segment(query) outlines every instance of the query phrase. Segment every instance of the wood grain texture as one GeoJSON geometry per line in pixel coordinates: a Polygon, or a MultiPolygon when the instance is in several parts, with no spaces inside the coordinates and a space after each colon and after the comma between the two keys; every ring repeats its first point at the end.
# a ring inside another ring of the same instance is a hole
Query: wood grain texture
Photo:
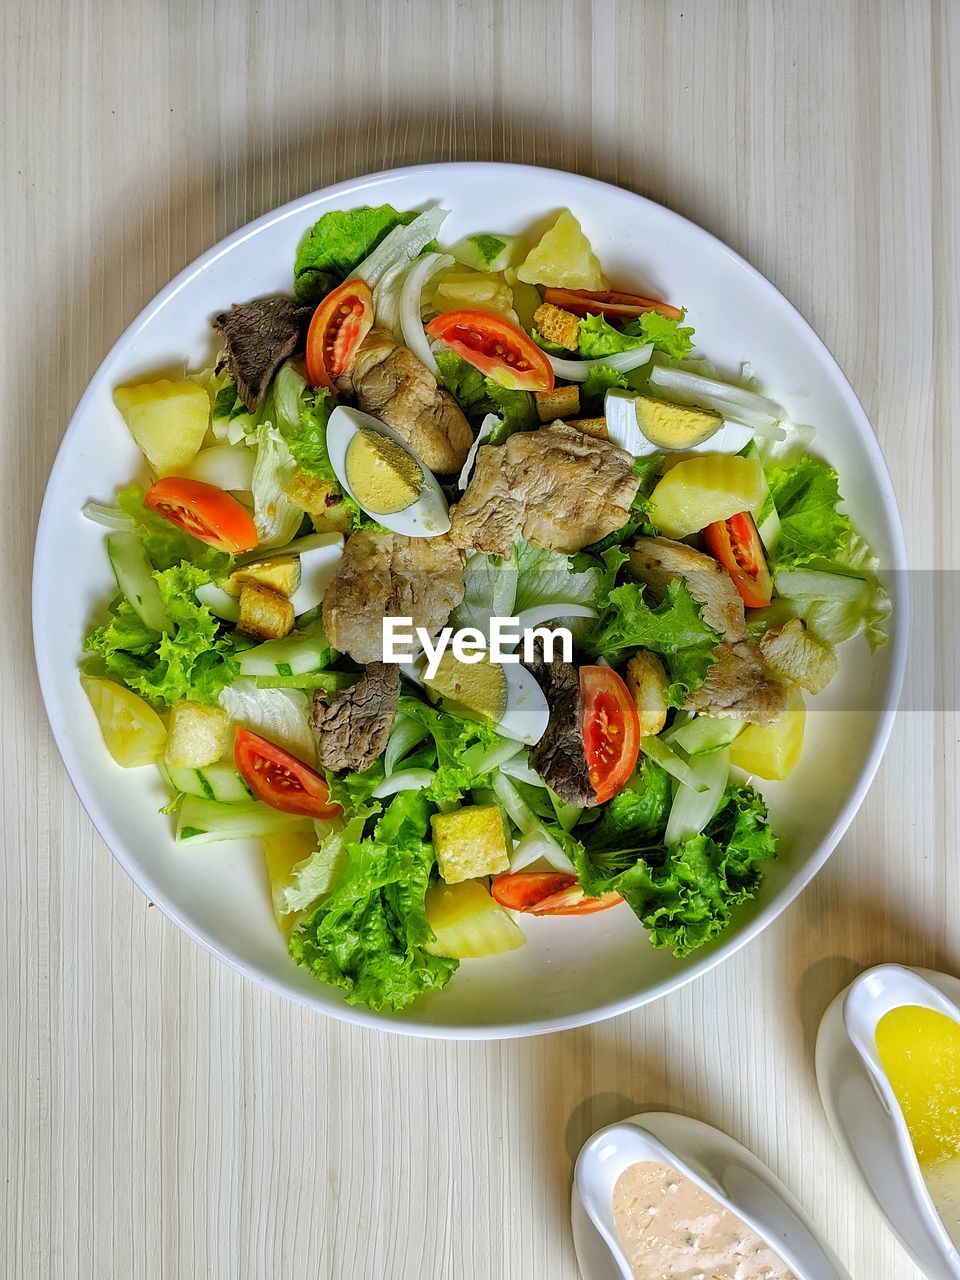
{"type": "Polygon", "coordinates": [[[915,566],[940,571],[958,568],[956,407],[960,402],[960,6],[950,0],[549,0],[259,0],[37,0],[0,6],[2,124],[0,353],[4,413],[0,416],[4,629],[0,684],[3,863],[0,1003],[1,1273],[16,1277],[214,1277],[574,1278],[577,1273],[567,1218],[572,1157],[593,1128],[653,1103],[689,1111],[741,1138],[785,1177],[859,1280],[916,1280],[918,1275],[842,1162],[817,1101],[812,1066],[814,1029],[830,997],[862,966],[885,958],[958,969],[956,602],[946,594],[922,621],[922,663],[939,685],[942,711],[915,695],[904,712],[867,803],[827,869],[776,925],[719,970],[649,1008],[594,1028],[520,1043],[461,1045],[392,1038],[322,1020],[251,985],[188,942],[128,882],[82,813],[51,742],[33,671],[28,609],[33,535],[46,478],[64,427],[87,381],[121,330],[171,276],[227,232],[291,197],[360,172],[429,159],[498,158],[571,168],[637,189],[703,224],[751,260],[801,309],[838,357],[876,425],[898,486],[915,566]]]}

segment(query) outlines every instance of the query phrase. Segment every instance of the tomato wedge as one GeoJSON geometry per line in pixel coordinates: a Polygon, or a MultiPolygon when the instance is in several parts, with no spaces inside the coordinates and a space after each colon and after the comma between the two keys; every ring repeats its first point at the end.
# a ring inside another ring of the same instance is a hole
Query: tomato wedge
{"type": "Polygon", "coordinates": [[[252,549],[257,545],[258,537],[253,517],[235,498],[216,486],[186,477],[168,476],[156,482],[147,492],[144,499],[144,504],[196,539],[234,555],[252,549]]]}
{"type": "Polygon", "coordinates": [[[500,905],[516,911],[528,911],[546,897],[568,890],[577,883],[577,877],[573,874],[551,871],[528,871],[502,874],[493,879],[490,889],[492,896],[500,905]]]}
{"type": "Polygon", "coordinates": [[[590,914],[608,909],[623,901],[622,895],[615,890],[608,891],[597,897],[587,897],[580,886],[576,885],[549,895],[542,899],[531,908],[531,913],[537,915],[575,915],[590,914]]]}
{"type": "Polygon", "coordinates": [[[329,803],[329,791],[326,781],[311,768],[282,748],[240,725],[236,730],[234,752],[235,764],[251,791],[262,801],[275,809],[316,819],[328,819],[339,815],[343,811],[339,805],[329,803]]]}
{"type": "Polygon", "coordinates": [[[579,673],[581,697],[584,709],[582,735],[589,776],[599,803],[605,803],[622,789],[634,771],[639,754],[640,730],[637,707],[623,679],[610,668],[602,666],[582,666],[579,673]]]}
{"type": "Polygon", "coordinates": [[[577,314],[600,314],[607,318],[634,318],[648,311],[656,311],[672,319],[680,319],[683,314],[682,310],[663,301],[633,294],[614,291],[597,292],[548,288],[544,292],[544,302],[577,314]]]}
{"type": "Polygon", "coordinates": [[[703,531],[704,541],[709,551],[728,572],[745,605],[749,607],[764,607],[771,602],[773,585],[759,534],[754,520],[750,512],[742,512],[727,519],[709,524],[703,531]]]}
{"type": "Polygon", "coordinates": [[[621,895],[613,890],[595,898],[586,897],[573,874],[551,871],[532,871],[503,874],[495,878],[491,885],[491,895],[500,905],[516,911],[540,915],[587,914],[606,909],[622,900],[621,895]]]}
{"type": "Polygon", "coordinates": [[[470,364],[499,385],[507,389],[536,392],[553,390],[555,374],[545,354],[530,337],[515,325],[501,317],[475,310],[463,310],[439,315],[426,326],[426,333],[431,337],[441,340],[470,364]]]}
{"type": "Polygon", "coordinates": [[[321,386],[332,392],[335,390],[333,380],[346,372],[359,345],[372,327],[374,315],[372,294],[369,285],[360,278],[346,281],[323,299],[316,309],[311,319],[306,341],[306,369],[308,379],[313,386],[321,386]]]}

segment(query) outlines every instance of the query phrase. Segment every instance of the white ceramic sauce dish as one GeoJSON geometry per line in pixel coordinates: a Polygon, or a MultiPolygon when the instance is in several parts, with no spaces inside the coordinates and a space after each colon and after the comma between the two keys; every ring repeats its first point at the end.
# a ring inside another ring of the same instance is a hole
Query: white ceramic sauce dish
{"type": "Polygon", "coordinates": [[[739,1143],[713,1127],[684,1115],[662,1112],[645,1112],[596,1132],[582,1148],[576,1164],[573,1194],[573,1229],[580,1267],[585,1280],[632,1280],[633,1273],[618,1236],[613,1213],[614,1188],[620,1175],[636,1162],[651,1161],[669,1165],[697,1185],[750,1228],[781,1258],[799,1280],[850,1280],[849,1274],[829,1247],[822,1241],[802,1207],[769,1168],[739,1143]]]}
{"type": "Polygon", "coordinates": [[[806,322],[770,283],[719,241],[671,211],[624,190],[575,175],[520,166],[472,163],[422,166],[356,179],[300,199],[232,234],[165,288],[123,335],[94,377],[74,415],[50,477],[37,540],[34,576],[34,632],[40,682],[57,745],[83,804],[110,849],[148,897],[186,932],[230,965],[287,997],[348,1021],[426,1036],[484,1039],[533,1034],[585,1024],[629,1010],[671,991],[730,955],[779,915],[824,864],[864,798],[889,735],[904,668],[908,621],[903,534],[893,489],[869,421],[835,361],[806,322]],[[860,638],[844,648],[838,678],[810,704],[803,757],[787,782],[764,786],[781,853],[765,872],[762,890],[722,938],[681,961],[650,946],[645,931],[627,905],[585,918],[526,920],[527,945],[505,955],[463,963],[446,990],[427,996],[400,1015],[357,1008],[294,964],[274,923],[261,855],[254,842],[228,842],[198,851],[174,845],[170,818],[157,812],[169,797],[154,769],[119,770],[106,751],[77,674],[84,636],[117,587],[103,546],[103,530],[80,514],[88,499],[110,500],[119,486],[143,475],[141,456],[112,400],[113,388],[165,369],[202,368],[212,356],[211,317],[232,303],[290,289],[297,244],[322,213],[384,203],[406,210],[438,204],[451,211],[442,231],[444,244],[481,229],[522,233],[565,206],[577,213],[610,278],[619,285],[686,304],[700,350],[727,371],[747,360],[796,421],[817,425],[816,449],[838,469],[848,510],[890,574],[894,605],[890,644],[869,658],[860,638]]]}
{"type": "Polygon", "coordinates": [[[960,1254],[952,1242],[931,1198],[899,1103],[880,1060],[876,1042],[877,1025],[886,1013],[907,1004],[932,1009],[960,1023],[960,980],[947,975],[890,964],[867,970],[833,1000],[821,1021],[816,1048],[817,1079],[824,1108],[835,1135],[863,1182],[905,1249],[930,1280],[960,1280],[960,1254]]]}

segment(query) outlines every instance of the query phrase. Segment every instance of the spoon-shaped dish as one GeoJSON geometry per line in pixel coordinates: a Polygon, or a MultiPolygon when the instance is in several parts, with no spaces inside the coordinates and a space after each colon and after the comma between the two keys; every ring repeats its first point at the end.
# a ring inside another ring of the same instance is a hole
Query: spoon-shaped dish
{"type": "Polygon", "coordinates": [[[794,1273],[798,1280],[850,1280],[849,1274],[826,1244],[822,1242],[804,1210],[780,1181],[756,1156],[722,1132],[690,1117],[664,1112],[646,1112],[600,1130],[584,1144],[576,1165],[573,1194],[573,1225],[578,1258],[585,1280],[632,1280],[632,1271],[620,1244],[613,1216],[613,1191],[621,1172],[638,1161],[664,1162],[691,1180],[758,1234],[794,1273]]]}
{"type": "Polygon", "coordinates": [[[888,1011],[908,1004],[932,1009],[960,1022],[960,980],[939,973],[889,964],[866,970],[830,1004],[821,1022],[816,1047],[816,1071],[822,1102],[834,1134],[901,1243],[930,1280],[960,1280],[960,1255],[942,1222],[924,1180],[903,1113],[881,1063],[876,1044],[876,1026],[888,1011]]]}

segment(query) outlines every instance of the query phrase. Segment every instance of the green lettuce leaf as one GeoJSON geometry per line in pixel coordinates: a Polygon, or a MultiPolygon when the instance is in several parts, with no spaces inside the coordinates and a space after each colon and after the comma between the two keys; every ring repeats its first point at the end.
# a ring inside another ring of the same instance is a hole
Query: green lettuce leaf
{"type": "Polygon", "coordinates": [[[664,657],[670,679],[667,694],[668,706],[681,706],[687,694],[700,687],[716,659],[716,649],[722,637],[704,622],[701,616],[701,606],[694,600],[685,584],[679,579],[669,582],[663,600],[656,606],[649,606],[644,599],[644,586],[634,583],[626,583],[610,591],[605,608],[588,640],[588,647],[595,654],[615,664],[631,650],[641,648],[653,650],[664,657]]]}
{"type": "Polygon", "coordinates": [[[680,361],[685,359],[692,349],[693,328],[682,324],[685,312],[678,318],[667,317],[656,311],[649,311],[623,325],[623,332],[653,344],[655,350],[662,352],[672,359],[680,361]]]}
{"type": "Polygon", "coordinates": [[[334,211],[323,215],[313,226],[299,246],[294,264],[295,296],[303,302],[315,304],[348,276],[352,269],[359,265],[395,226],[408,224],[419,215],[415,212],[399,212],[387,203],[377,207],[365,207],[351,211],[334,211]]]}
{"type": "Polygon", "coordinates": [[[148,558],[155,569],[166,570],[186,561],[217,578],[224,576],[230,571],[231,556],[204,543],[181,530],[164,517],[144,506],[145,489],[140,484],[132,484],[118,491],[117,504],[134,522],[135,530],[142,541],[148,558]]]}
{"type": "Polygon", "coordinates": [[[112,608],[113,617],[106,625],[95,628],[86,638],[84,650],[101,656],[106,670],[149,701],[168,706],[183,698],[207,704],[217,703],[221,689],[233,680],[239,670],[234,655],[240,645],[231,632],[221,632],[217,618],[195,598],[195,589],[211,580],[209,573],[185,562],[153,574],[174,630],[162,635],[144,626],[127,601],[121,598],[112,608]]]}
{"type": "Polygon", "coordinates": [[[581,845],[574,858],[585,891],[594,895],[613,889],[621,893],[649,932],[653,947],[669,947],[681,958],[720,935],[730,924],[734,909],[755,896],[762,878],[761,863],[777,855],[777,843],[762,797],[750,787],[728,787],[723,803],[703,833],[668,850],[649,839],[650,825],[626,830],[620,842],[594,849],[581,845]]]}
{"type": "MultiPolygon", "coordinates": [[[[423,794],[438,805],[444,807],[456,802],[475,786],[485,785],[488,780],[487,775],[478,775],[465,757],[470,748],[478,745],[488,749],[501,741],[496,725],[486,722],[465,720],[441,709],[429,706],[410,695],[401,695],[398,704],[398,713],[416,720],[427,729],[433,741],[435,764],[424,759],[417,761],[417,766],[436,767],[436,777],[423,794]]],[[[413,761],[407,760],[404,767],[410,767],[413,761]]]]}
{"type": "Polygon", "coordinates": [[[343,989],[348,1003],[365,1005],[374,1010],[402,1010],[424,993],[444,987],[459,965],[455,960],[431,955],[424,947],[435,939],[426,918],[424,900],[435,860],[432,844],[428,841],[430,802],[423,793],[405,792],[395,796],[376,825],[373,837],[345,844],[345,864],[331,892],[291,935],[289,946],[292,957],[321,981],[343,989]]]}
{"type": "Polygon", "coordinates": [[[353,528],[359,527],[363,519],[361,509],[352,497],[343,491],[330,462],[326,441],[327,424],[333,407],[329,393],[322,389],[317,391],[311,403],[305,404],[300,414],[298,427],[294,430],[288,425],[286,437],[289,450],[297,465],[303,473],[330,484],[331,496],[339,496],[351,518],[353,528]]]}
{"type": "Polygon", "coordinates": [[[626,389],[629,385],[626,376],[606,364],[591,367],[586,379],[581,385],[581,411],[587,417],[602,414],[602,402],[607,391],[613,389],[626,389]]]}
{"type": "Polygon", "coordinates": [[[436,357],[440,373],[439,383],[455,398],[467,417],[477,422],[490,412],[501,418],[501,424],[488,439],[491,444],[499,444],[516,431],[535,429],[538,424],[534,400],[531,393],[503,388],[485,376],[452,350],[437,351],[436,357]]]}
{"type": "Polygon", "coordinates": [[[613,327],[601,314],[585,316],[580,322],[579,358],[584,359],[598,359],[617,353],[629,351],[646,345],[648,339],[642,335],[634,335],[613,327]]]}
{"type": "Polygon", "coordinates": [[[330,893],[342,876],[349,860],[348,847],[362,839],[364,828],[368,817],[379,812],[379,808],[371,806],[359,810],[347,817],[332,820],[319,840],[317,850],[293,868],[291,883],[279,891],[285,914],[308,910],[322,897],[330,893]]]}
{"type": "Polygon", "coordinates": [[[826,463],[806,453],[791,466],[769,466],[765,471],[770,492],[780,521],[781,531],[774,558],[776,568],[786,569],[806,565],[818,558],[831,559],[839,552],[852,529],[850,518],[836,509],[841,500],[836,471],[826,463]]]}

